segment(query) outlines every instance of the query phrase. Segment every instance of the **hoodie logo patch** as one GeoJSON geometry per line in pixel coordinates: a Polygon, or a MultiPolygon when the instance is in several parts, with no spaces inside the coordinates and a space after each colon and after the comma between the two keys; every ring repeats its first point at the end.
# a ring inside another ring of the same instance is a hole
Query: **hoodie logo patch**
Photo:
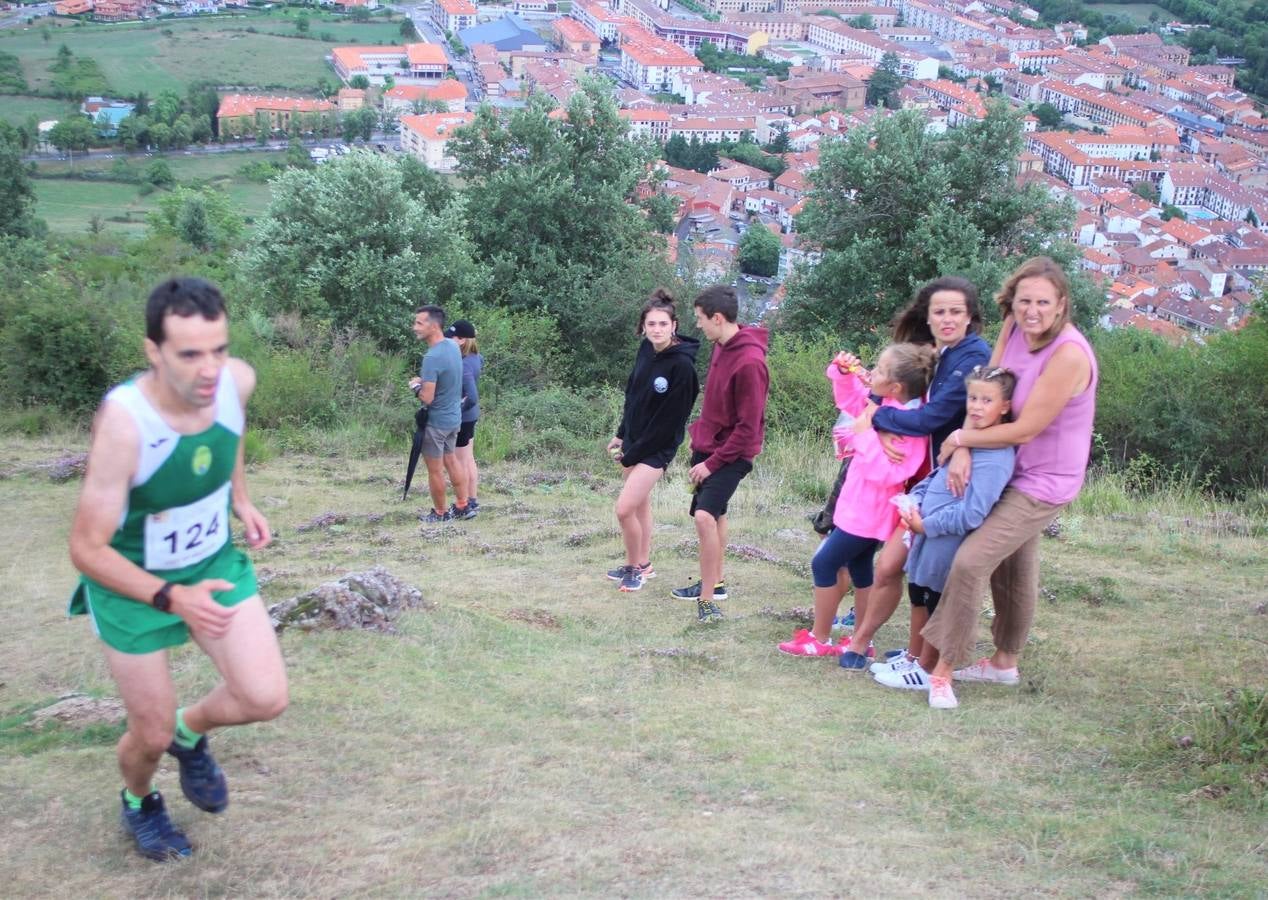
{"type": "Polygon", "coordinates": [[[662,394],[666,393],[669,385],[667,380],[664,376],[659,376],[654,379],[652,387],[656,392],[662,394]]]}

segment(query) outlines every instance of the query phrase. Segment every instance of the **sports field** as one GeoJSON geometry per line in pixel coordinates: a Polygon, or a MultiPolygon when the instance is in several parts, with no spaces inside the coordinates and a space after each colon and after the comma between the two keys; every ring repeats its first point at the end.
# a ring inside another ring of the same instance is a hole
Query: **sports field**
{"type": "MultiPolygon", "coordinates": [[[[327,31],[337,42],[295,38],[297,11],[286,10],[260,15],[200,18],[60,28],[46,42],[38,28],[0,32],[0,50],[19,56],[30,90],[37,92],[51,86],[50,68],[62,43],[76,55],[96,59],[115,94],[130,95],[143,91],[151,96],[168,89],[183,93],[189,83],[202,80],[248,89],[314,92],[319,77],[336,77],[325,59],[338,44],[388,44],[400,42],[399,21],[360,23],[307,11],[310,20],[309,35],[318,36],[327,31]]],[[[0,98],[0,115],[4,109],[4,98],[0,98]]]]}

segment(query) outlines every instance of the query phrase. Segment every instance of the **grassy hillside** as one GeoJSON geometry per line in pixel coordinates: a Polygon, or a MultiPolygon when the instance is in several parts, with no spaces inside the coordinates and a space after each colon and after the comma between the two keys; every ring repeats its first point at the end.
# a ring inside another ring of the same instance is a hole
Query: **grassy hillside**
{"type": "MultiPolygon", "coordinates": [[[[438,608],[406,616],[399,635],[287,632],[282,639],[292,682],[292,708],[276,723],[228,732],[215,739],[235,800],[221,819],[195,812],[180,796],[171,769],[158,775],[176,817],[200,848],[194,862],[161,868],[131,855],[118,828],[112,731],[32,733],[26,713],[68,691],[113,695],[88,623],[61,614],[74,577],[64,549],[77,483],[51,483],[38,465],[84,444],[82,434],[0,441],[7,477],[0,481],[0,566],[11,588],[0,597],[0,782],[10,823],[0,858],[0,877],[14,895],[246,894],[503,896],[837,895],[848,892],[937,896],[1258,894],[1266,866],[1265,765],[1211,763],[1212,721],[1227,691],[1268,682],[1265,522],[1193,501],[1160,505],[1131,500],[1111,484],[1098,485],[1042,549],[1045,596],[1017,690],[964,686],[958,712],[930,712],[921,695],[890,693],[829,663],[780,657],[773,646],[796,626],[784,616],[811,601],[806,565],[815,546],[795,484],[829,477],[828,452],[771,448],[733,504],[727,621],[707,628],[666,592],[694,575],[694,547],[680,465],[655,493],[657,577],[640,594],[620,595],[602,575],[620,556],[611,507],[618,479],[601,451],[560,471],[558,460],[487,467],[477,521],[438,528],[418,525],[422,494],[399,502],[400,458],[286,457],[252,471],[253,496],[279,532],[276,544],[256,556],[272,601],[378,562],[418,586],[438,608]],[[345,515],[343,524],[298,530],[327,511],[345,515]]],[[[173,667],[185,698],[210,685],[214,673],[196,651],[175,652],[173,667]]],[[[897,646],[906,628],[896,621],[882,632],[882,646],[897,646]]]]}
{"type": "MultiPolygon", "coordinates": [[[[40,28],[0,32],[0,50],[19,56],[31,92],[45,91],[52,83],[50,68],[62,43],[78,57],[91,57],[98,62],[114,94],[132,95],[143,90],[153,97],[167,88],[183,94],[190,81],[205,80],[216,84],[313,92],[319,77],[335,78],[325,59],[334,45],[394,43],[400,41],[399,22],[354,23],[343,17],[330,17],[307,11],[313,38],[327,32],[336,42],[296,38],[295,17],[288,11],[265,15],[235,16],[57,28],[46,41],[40,28]]],[[[5,109],[6,98],[0,98],[0,111],[5,109]]]]}

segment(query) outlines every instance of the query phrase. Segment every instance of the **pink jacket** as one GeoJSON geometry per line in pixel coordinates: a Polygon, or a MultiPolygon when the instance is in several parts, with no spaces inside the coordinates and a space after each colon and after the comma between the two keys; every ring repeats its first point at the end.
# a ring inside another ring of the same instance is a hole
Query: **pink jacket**
{"type": "MultiPolygon", "coordinates": [[[[854,435],[852,460],[834,512],[833,521],[835,526],[852,535],[886,541],[899,524],[898,510],[889,500],[902,492],[906,482],[920,470],[928,453],[928,437],[899,436],[898,444],[906,453],[901,463],[892,463],[885,454],[876,431],[870,428],[864,433],[854,435]]],[[[882,405],[902,408],[903,404],[887,398],[882,405]]]]}
{"type": "MultiPolygon", "coordinates": [[[[840,411],[852,418],[858,416],[867,406],[869,395],[869,388],[856,374],[844,372],[833,362],[828,365],[825,375],[832,384],[835,405],[840,411]]],[[[841,460],[853,453],[854,433],[851,426],[833,427],[832,433],[835,445],[837,459],[841,460]]]]}

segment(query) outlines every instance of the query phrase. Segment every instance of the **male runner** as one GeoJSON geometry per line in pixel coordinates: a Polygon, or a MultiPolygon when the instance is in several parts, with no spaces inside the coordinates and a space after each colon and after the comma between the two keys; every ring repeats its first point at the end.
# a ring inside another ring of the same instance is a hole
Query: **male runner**
{"type": "Polygon", "coordinates": [[[225,777],[209,752],[206,734],[214,728],[273,719],[288,705],[286,674],[278,642],[259,594],[252,564],[230,538],[229,509],[244,523],[247,547],[259,550],[272,540],[267,520],[249,500],[245,482],[242,441],[246,404],[256,382],[252,367],[228,355],[228,323],[224,301],[216,286],[197,278],[176,278],[160,284],[147,299],[145,349],[150,369],[110,391],[96,416],[85,478],[70,537],[71,560],[83,576],[71,600],[71,614],[89,613],[126,708],[127,728],[116,749],[123,777],[122,822],[143,855],[156,860],[190,856],[193,846],[170,820],[152,780],[164,751],[178,759],[183,794],[198,808],[217,814],[229,804],[225,777]],[[210,658],[224,680],[193,705],[178,710],[166,651],[191,637],[210,658]]]}
{"type": "Polygon", "coordinates": [[[714,345],[698,420],[688,427],[692,451],[688,476],[694,488],[690,509],[695,524],[699,546],[700,582],[671,591],[673,598],[696,600],[698,621],[711,622],[724,616],[717,603],[728,598],[721,568],[727,539],[727,515],[729,501],[743,478],[752,470],[752,462],[761,451],[764,437],[764,415],[769,385],[766,357],[768,333],[765,328],[738,325],[738,296],[730,286],[716,285],[704,290],[693,302],[697,326],[714,345]],[[702,585],[712,586],[712,591],[702,591],[702,585]]]}

